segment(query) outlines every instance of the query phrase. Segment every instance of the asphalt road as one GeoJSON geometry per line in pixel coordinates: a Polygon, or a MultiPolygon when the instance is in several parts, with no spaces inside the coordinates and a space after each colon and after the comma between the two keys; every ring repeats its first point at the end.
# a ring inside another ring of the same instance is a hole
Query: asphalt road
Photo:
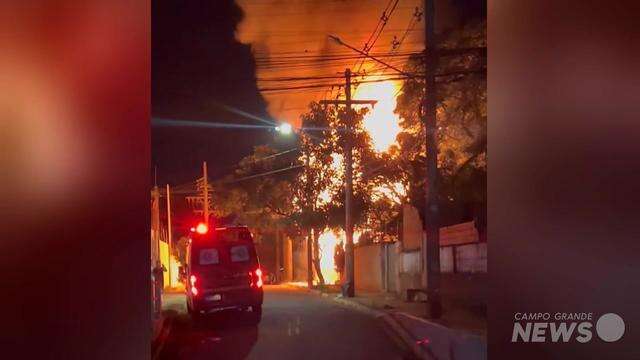
{"type": "Polygon", "coordinates": [[[195,326],[186,313],[182,295],[172,295],[168,304],[173,314],[170,331],[163,344],[158,359],[162,360],[179,359],[328,359],[403,359],[403,352],[387,334],[380,321],[368,315],[340,306],[334,301],[306,291],[283,286],[266,286],[262,322],[257,326],[251,325],[248,316],[239,313],[217,314],[202,326],[195,326]]]}

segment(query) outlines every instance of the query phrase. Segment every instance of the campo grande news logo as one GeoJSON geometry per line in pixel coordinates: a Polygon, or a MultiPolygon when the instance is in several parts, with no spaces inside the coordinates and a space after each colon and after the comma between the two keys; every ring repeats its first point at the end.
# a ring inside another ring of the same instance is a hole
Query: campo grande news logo
{"type": "Polygon", "coordinates": [[[595,319],[592,313],[567,313],[563,312],[551,313],[546,312],[544,313],[516,313],[514,317],[514,325],[511,342],[565,342],[576,341],[582,343],[586,343],[592,340],[593,336],[594,322],[595,320],[595,332],[600,339],[606,342],[614,342],[619,340],[623,335],[625,331],[625,324],[622,317],[614,313],[606,313],[595,319]]]}

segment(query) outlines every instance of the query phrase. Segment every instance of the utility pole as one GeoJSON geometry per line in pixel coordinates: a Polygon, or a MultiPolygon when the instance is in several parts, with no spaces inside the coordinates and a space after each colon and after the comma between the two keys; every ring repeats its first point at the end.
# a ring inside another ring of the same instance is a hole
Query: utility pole
{"type": "Polygon", "coordinates": [[[151,238],[152,244],[152,259],[153,261],[152,266],[156,267],[156,261],[159,261],[160,257],[160,247],[159,243],[160,231],[160,192],[156,184],[151,191],[152,200],[151,213],[151,226],[152,234],[151,238]]]}
{"type": "Polygon", "coordinates": [[[281,261],[282,263],[281,256],[281,232],[280,228],[277,224],[276,226],[275,247],[276,259],[274,273],[275,279],[274,279],[276,283],[279,283],[281,277],[280,275],[281,261]]]}
{"type": "Polygon", "coordinates": [[[307,236],[307,279],[308,287],[310,290],[313,286],[313,261],[312,254],[313,246],[312,231],[309,229],[307,236]]]}
{"type": "Polygon", "coordinates": [[[345,267],[347,279],[346,297],[355,297],[355,281],[353,233],[352,208],[353,176],[352,160],[353,140],[352,134],[353,128],[353,122],[351,104],[351,74],[350,69],[345,69],[345,98],[347,102],[346,109],[346,127],[344,152],[345,168],[345,221],[346,243],[346,256],[345,267]]]}
{"type": "MultiPolygon", "coordinates": [[[[313,240],[310,228],[307,234],[307,244],[306,248],[307,252],[307,279],[308,287],[310,290],[313,286],[313,260],[312,256],[313,252],[313,240]]],[[[305,156],[305,166],[307,189],[307,194],[311,193],[312,184],[311,181],[311,172],[309,166],[310,166],[309,155],[305,156]]],[[[308,210],[313,210],[312,204],[309,198],[307,204],[308,210]]]]}
{"type": "Polygon", "coordinates": [[[202,170],[204,175],[196,180],[196,190],[199,195],[193,196],[187,196],[186,199],[193,209],[194,213],[198,215],[202,214],[203,221],[208,227],[209,223],[210,211],[211,210],[209,193],[212,189],[208,182],[208,178],[207,163],[203,162],[202,170]],[[198,210],[200,206],[202,206],[202,210],[198,210]]]}
{"type": "Polygon", "coordinates": [[[423,105],[423,120],[425,125],[426,157],[425,203],[424,216],[424,228],[426,237],[423,241],[424,268],[426,272],[427,302],[427,316],[436,319],[441,317],[442,313],[440,290],[440,266],[438,188],[437,180],[438,176],[437,161],[438,146],[437,141],[436,109],[437,103],[435,77],[438,62],[437,47],[435,40],[435,0],[424,0],[425,26],[425,93],[423,105]]]}
{"type": "Polygon", "coordinates": [[[345,231],[346,235],[345,254],[345,274],[346,279],[342,289],[344,297],[355,297],[355,292],[354,250],[353,237],[352,203],[353,179],[352,158],[354,125],[353,122],[353,111],[351,107],[354,104],[362,104],[375,105],[376,100],[352,100],[351,95],[351,72],[348,67],[345,71],[345,100],[320,100],[321,104],[346,105],[344,158],[345,166],[345,231]]]}
{"type": "Polygon", "coordinates": [[[168,238],[167,236],[168,244],[168,269],[169,287],[173,287],[172,280],[171,260],[172,254],[172,235],[171,212],[171,205],[170,188],[169,184],[166,185],[167,207],[167,218],[168,238]]]}
{"type": "Polygon", "coordinates": [[[209,187],[207,175],[207,165],[206,161],[204,162],[203,163],[203,184],[204,188],[203,193],[203,210],[204,222],[208,227],[209,223],[209,195],[208,193],[209,187]]]}

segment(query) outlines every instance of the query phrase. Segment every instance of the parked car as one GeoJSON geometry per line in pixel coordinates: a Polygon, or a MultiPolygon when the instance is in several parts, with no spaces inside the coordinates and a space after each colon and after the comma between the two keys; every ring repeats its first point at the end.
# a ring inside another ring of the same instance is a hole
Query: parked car
{"type": "Polygon", "coordinates": [[[210,229],[204,224],[199,224],[193,232],[187,250],[187,261],[182,271],[186,279],[187,305],[188,311],[196,321],[200,320],[208,314],[224,310],[240,310],[250,312],[254,322],[259,323],[262,315],[263,293],[263,273],[257,255],[252,235],[247,227],[227,227],[210,229]]]}

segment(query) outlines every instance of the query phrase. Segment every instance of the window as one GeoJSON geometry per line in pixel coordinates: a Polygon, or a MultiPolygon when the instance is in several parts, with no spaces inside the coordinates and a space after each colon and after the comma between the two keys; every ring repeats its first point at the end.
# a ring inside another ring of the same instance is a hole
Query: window
{"type": "Polygon", "coordinates": [[[219,262],[219,258],[217,249],[213,248],[209,248],[211,249],[201,249],[199,253],[199,264],[201,265],[205,265],[218,264],[219,262]]]}
{"type": "Polygon", "coordinates": [[[234,262],[244,262],[250,260],[249,251],[247,247],[248,246],[240,245],[238,246],[232,246],[230,249],[231,261],[234,262]]]}

